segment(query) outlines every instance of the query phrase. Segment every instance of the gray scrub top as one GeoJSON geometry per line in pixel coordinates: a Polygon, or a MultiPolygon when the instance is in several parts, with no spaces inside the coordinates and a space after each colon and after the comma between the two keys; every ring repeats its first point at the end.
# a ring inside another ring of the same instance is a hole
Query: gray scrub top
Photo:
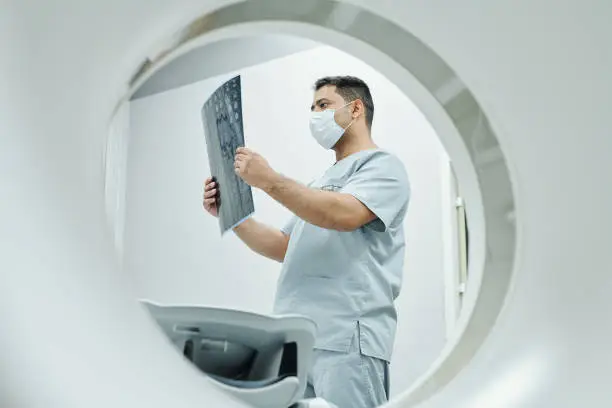
{"type": "Polygon", "coordinates": [[[336,163],[318,180],[310,184],[310,187],[352,195],[369,208],[378,218],[353,232],[341,232],[317,227],[294,216],[281,231],[290,236],[289,244],[278,282],[274,308],[274,314],[301,314],[311,318],[318,324],[315,348],[333,351],[348,352],[352,335],[358,327],[362,354],[390,361],[395,337],[397,317],[394,301],[399,295],[402,281],[405,245],[403,223],[410,197],[410,186],[403,163],[394,155],[381,149],[372,149],[354,154],[336,163]]]}

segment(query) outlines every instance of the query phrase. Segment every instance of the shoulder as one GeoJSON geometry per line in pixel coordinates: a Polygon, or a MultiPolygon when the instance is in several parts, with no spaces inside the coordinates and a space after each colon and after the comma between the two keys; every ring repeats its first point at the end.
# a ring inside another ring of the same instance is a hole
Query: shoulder
{"type": "Polygon", "coordinates": [[[404,167],[402,161],[393,153],[383,149],[374,149],[360,152],[355,155],[355,163],[360,167],[366,165],[388,165],[404,167]]]}
{"type": "Polygon", "coordinates": [[[408,180],[408,177],[405,165],[399,157],[389,151],[382,149],[379,149],[367,152],[357,161],[355,171],[368,170],[388,174],[403,180],[408,180]]]}

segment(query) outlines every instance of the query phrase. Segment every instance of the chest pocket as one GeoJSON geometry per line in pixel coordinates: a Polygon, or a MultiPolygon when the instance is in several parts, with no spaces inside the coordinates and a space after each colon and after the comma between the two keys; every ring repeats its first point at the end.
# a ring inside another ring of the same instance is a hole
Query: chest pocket
{"type": "Polygon", "coordinates": [[[336,184],[332,184],[326,183],[320,187],[321,190],[328,191],[337,192],[341,190],[343,186],[338,183],[336,184]]]}
{"type": "Polygon", "coordinates": [[[324,177],[316,181],[311,184],[310,187],[326,191],[332,191],[336,192],[341,190],[344,186],[346,182],[343,177],[324,177]]]}

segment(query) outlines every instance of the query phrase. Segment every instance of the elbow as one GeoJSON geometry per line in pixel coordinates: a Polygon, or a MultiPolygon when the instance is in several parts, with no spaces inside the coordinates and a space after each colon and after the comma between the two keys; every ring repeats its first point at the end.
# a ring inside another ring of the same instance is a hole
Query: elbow
{"type": "Polygon", "coordinates": [[[352,232],[357,230],[362,227],[361,226],[360,224],[354,222],[354,221],[344,223],[337,228],[337,231],[342,232],[352,232]]]}
{"type": "Polygon", "coordinates": [[[343,200],[337,200],[327,207],[325,211],[324,218],[327,222],[323,228],[334,230],[341,232],[352,232],[359,229],[373,218],[373,213],[360,202],[351,196],[340,196],[343,200]]]}
{"type": "Polygon", "coordinates": [[[284,263],[286,255],[286,249],[281,252],[277,254],[277,255],[273,260],[281,264],[284,263]]]}
{"type": "Polygon", "coordinates": [[[284,262],[288,248],[289,244],[290,237],[287,235],[283,234],[281,238],[281,239],[277,253],[277,256],[273,259],[276,261],[281,264],[284,262]]]}
{"type": "Polygon", "coordinates": [[[268,255],[267,258],[280,264],[284,263],[285,257],[285,253],[280,254],[279,252],[278,254],[268,255]]]}
{"type": "Polygon", "coordinates": [[[341,232],[352,232],[360,228],[362,225],[358,217],[348,213],[343,214],[335,217],[334,216],[330,223],[329,229],[341,232]]]}

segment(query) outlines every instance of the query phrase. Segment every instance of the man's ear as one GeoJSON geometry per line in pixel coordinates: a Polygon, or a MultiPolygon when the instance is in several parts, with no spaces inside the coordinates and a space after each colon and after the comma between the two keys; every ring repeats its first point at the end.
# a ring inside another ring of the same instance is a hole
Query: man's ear
{"type": "Polygon", "coordinates": [[[365,107],[361,99],[356,99],[355,102],[352,114],[353,118],[355,119],[364,114],[365,114],[365,107]]]}

